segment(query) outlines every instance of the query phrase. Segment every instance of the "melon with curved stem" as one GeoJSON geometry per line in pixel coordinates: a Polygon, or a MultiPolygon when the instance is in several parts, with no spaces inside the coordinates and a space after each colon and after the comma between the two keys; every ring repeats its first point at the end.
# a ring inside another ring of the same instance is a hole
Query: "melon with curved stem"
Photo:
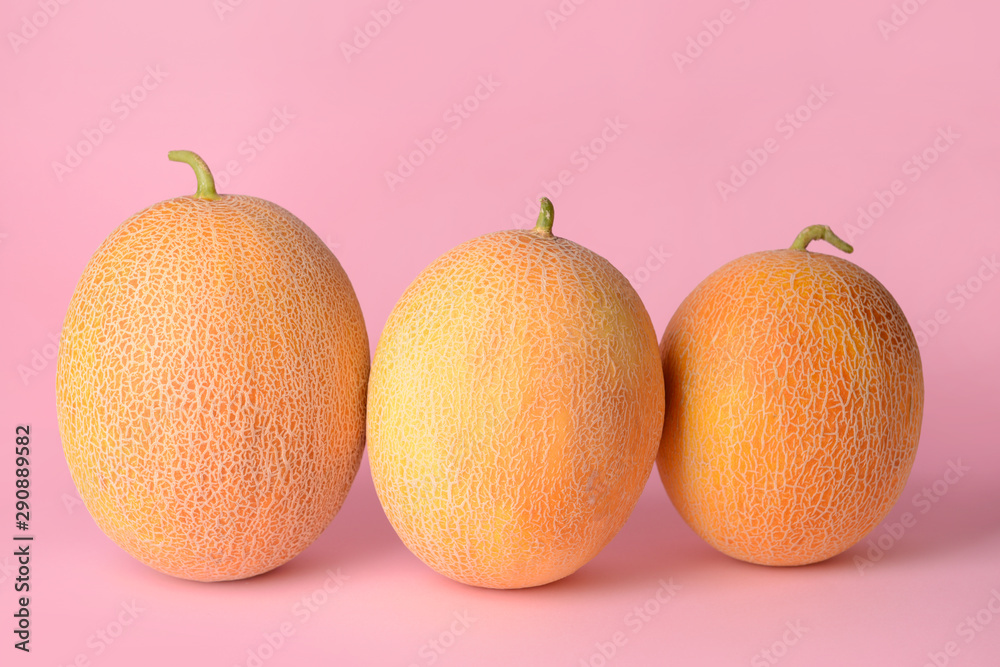
{"type": "Polygon", "coordinates": [[[105,240],[89,263],[74,292],[62,330],[57,377],[59,424],[66,458],[79,493],[100,528],[135,558],[164,573],[200,581],[240,579],[265,572],[291,559],[317,538],[340,508],[360,464],[363,447],[369,348],[361,310],[347,275],[320,239],[291,213],[267,201],[249,196],[217,194],[209,169],[200,157],[187,151],[173,151],[169,159],[190,163],[198,176],[198,193],[160,202],[129,218],[105,240]]]}
{"type": "Polygon", "coordinates": [[[700,283],[673,315],[661,342],[667,401],[665,426],[658,460],[659,473],[672,501],[688,524],[714,547],[740,560],[769,565],[800,565],[824,560],[854,545],[884,518],[901,494],[916,454],[923,408],[923,384],[920,355],[913,332],[895,299],[871,274],[845,259],[806,250],[809,242],[823,238],[845,252],[853,251],[826,226],[806,227],[790,249],[753,253],[728,263],[700,283]]]}
{"type": "Polygon", "coordinates": [[[655,333],[645,308],[626,278],[602,257],[566,239],[552,236],[552,203],[544,199],[535,229],[496,232],[461,244],[435,261],[410,285],[390,315],[376,351],[369,391],[369,458],[376,490],[388,518],[407,547],[433,569],[458,581],[490,588],[515,588],[542,585],[573,573],[608,543],[626,521],[652,470],[663,420],[663,383],[655,333]]]}

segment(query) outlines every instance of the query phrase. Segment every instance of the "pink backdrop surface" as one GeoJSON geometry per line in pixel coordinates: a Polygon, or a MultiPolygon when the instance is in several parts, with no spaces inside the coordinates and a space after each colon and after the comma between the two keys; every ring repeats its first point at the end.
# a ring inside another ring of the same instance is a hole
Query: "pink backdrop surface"
{"type": "Polygon", "coordinates": [[[1000,665],[1000,502],[998,434],[1000,189],[1000,48],[997,3],[908,0],[641,2],[559,0],[503,2],[179,0],[167,3],[49,0],[7,0],[2,7],[0,162],[1,431],[8,444],[0,458],[0,634],[3,665],[567,665],[1000,665]],[[257,195],[289,208],[322,236],[353,279],[374,345],[391,308],[410,281],[437,255],[473,236],[526,223],[538,194],[549,194],[557,209],[555,231],[608,257],[637,287],[660,334],[681,299],[712,270],[742,253],[787,246],[805,224],[829,224],[857,247],[851,259],[878,277],[895,295],[920,338],[927,387],[923,435],[909,486],[885,523],[851,551],[817,566],[778,570],[737,562],[710,549],[680,520],[654,473],[631,520],[607,549],[575,575],[547,587],[507,592],[464,587],[429,570],[405,549],[382,514],[365,461],[343,510],[314,545],[286,566],[249,581],[208,585],[169,579],[134,561],[102,534],[79,502],[62,453],[55,415],[55,343],[75,283],[95,248],[126,216],[157,201],[194,191],[192,171],[165,158],[170,149],[195,149],[214,167],[221,191],[257,195]],[[13,649],[13,440],[17,424],[31,424],[33,440],[32,651],[13,649]]]}

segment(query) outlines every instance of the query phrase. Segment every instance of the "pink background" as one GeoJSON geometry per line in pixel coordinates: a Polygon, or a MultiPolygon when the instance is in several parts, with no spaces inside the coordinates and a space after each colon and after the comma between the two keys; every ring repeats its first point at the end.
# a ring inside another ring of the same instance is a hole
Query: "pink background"
{"type": "MultiPolygon", "coordinates": [[[[262,665],[511,665],[518,664],[923,665],[982,665],[1000,662],[1000,494],[997,441],[1000,283],[985,260],[1000,251],[1000,48],[995,1],[919,2],[893,0],[633,2],[562,0],[573,13],[551,25],[560,0],[491,3],[399,1],[390,23],[349,61],[341,49],[389,0],[324,3],[243,0],[177,0],[167,3],[6,0],[0,13],[3,94],[0,129],[1,432],[12,446],[17,423],[33,428],[33,652],[12,649],[12,559],[0,555],[0,651],[4,665],[250,665],[269,633],[291,629],[276,650],[264,649],[262,665]],[[79,503],[62,454],[54,410],[55,345],[70,294],[93,250],[122,220],[145,205],[194,191],[192,171],[165,159],[168,149],[195,149],[213,166],[223,191],[258,195],[290,209],[324,237],[353,279],[374,344],[396,298],[425,265],[461,240],[506,227],[562,172],[566,185],[550,188],[557,210],[555,232],[597,250],[633,279],[660,333],[678,303],[709,271],[748,251],[787,246],[805,224],[827,223],[856,244],[854,259],[891,289],[921,337],[927,393],[922,442],[910,483],[886,524],[869,536],[889,548],[871,567],[858,569],[868,541],[823,565],[774,570],[740,563],[713,551],[682,523],[654,474],[632,519],[606,551],[572,577],[539,589],[503,592],[458,585],[429,570],[401,545],[380,510],[365,461],[344,508],[317,543],[285,567],[249,581],[210,585],[174,580],[138,564],[104,537],[79,503]],[[384,173],[433,135],[445,140],[391,190],[384,173]],[[717,185],[754,154],[762,164],[724,199],[717,185]],[[866,228],[856,227],[859,206],[879,212],[897,180],[893,200],[866,228]],[[707,44],[679,67],[674,54],[689,47],[689,39],[707,44]],[[80,143],[85,154],[70,170],[55,167],[80,143]],[[116,625],[124,603],[143,610],[124,628],[116,625]],[[655,598],[662,580],[681,586],[665,604],[655,598]],[[345,577],[334,594],[322,591],[328,569],[345,577]],[[925,151],[934,162],[923,171],[911,160],[925,151]],[[910,526],[886,532],[908,512],[910,526]],[[306,617],[303,597],[321,601],[306,617]],[[946,475],[951,460],[969,470],[946,475]]],[[[0,455],[1,515],[13,524],[13,453],[0,455]]]]}

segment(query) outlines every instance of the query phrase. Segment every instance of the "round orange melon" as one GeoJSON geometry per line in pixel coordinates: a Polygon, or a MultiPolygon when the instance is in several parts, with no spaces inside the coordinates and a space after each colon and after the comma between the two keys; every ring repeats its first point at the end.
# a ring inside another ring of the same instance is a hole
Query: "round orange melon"
{"type": "Polygon", "coordinates": [[[601,550],[624,524],[652,471],[663,420],[663,382],[655,332],[643,304],[627,279],[603,258],[576,243],[551,235],[552,204],[544,198],[537,226],[531,231],[513,230],[489,234],[460,245],[433,262],[406,290],[387,321],[375,354],[369,391],[368,449],[374,484],[387,517],[406,546],[433,569],[459,582],[493,588],[519,588],[544,584],[572,574],[601,550]]]}
{"type": "Polygon", "coordinates": [[[265,200],[239,195],[218,195],[206,163],[189,151],[174,151],[169,158],[192,164],[198,177],[198,193],[159,202],[129,218],[105,240],[90,261],[73,294],[62,330],[57,377],[59,426],[70,471],[84,503],[101,529],[132,556],[163,573],[199,581],[233,580],[263,573],[293,558],[318,537],[340,508],[359,466],[363,448],[369,349],[362,313],[348,277],[322,241],[291,213],[265,200]]]}
{"type": "Polygon", "coordinates": [[[913,332],[895,299],[872,275],[849,261],[805,249],[810,241],[822,238],[848,253],[853,250],[823,225],[806,228],[790,249],[754,253],[730,262],[705,279],[682,303],[669,324],[660,343],[668,403],[657,469],[673,502],[685,521],[716,549],[741,560],[768,565],[802,565],[827,559],[854,545],[883,519],[903,491],[916,453],[923,409],[923,385],[920,355],[913,332]]]}

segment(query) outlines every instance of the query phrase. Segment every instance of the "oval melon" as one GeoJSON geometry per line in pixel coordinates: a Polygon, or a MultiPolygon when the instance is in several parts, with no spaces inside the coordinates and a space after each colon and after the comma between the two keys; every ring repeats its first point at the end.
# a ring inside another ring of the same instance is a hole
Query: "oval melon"
{"type": "Polygon", "coordinates": [[[67,462],[82,499],[100,528],[129,554],[163,573],[200,581],[243,579],[275,568],[305,549],[325,528],[341,506],[359,466],[363,448],[369,349],[361,310],[347,275],[320,239],[290,212],[256,197],[216,194],[209,168],[195,154],[178,150],[169,157],[193,164],[199,179],[198,194],[160,202],[129,218],[107,238],[90,261],[73,294],[63,326],[57,374],[59,424],[67,462]]]}
{"type": "Polygon", "coordinates": [[[389,317],[376,351],[369,390],[368,448],[375,488],[388,518],[406,546],[433,569],[460,582],[491,588],[515,588],[541,585],[570,575],[594,556],[623,526],[651,472],[662,427],[663,387],[656,336],[644,306],[626,278],[596,253],[551,234],[552,204],[544,199],[538,225],[531,231],[512,230],[489,234],[458,246],[432,263],[407,289],[389,317]]]}
{"type": "Polygon", "coordinates": [[[884,518],[901,494],[916,454],[923,408],[923,384],[920,355],[913,332],[895,299],[872,275],[847,260],[806,250],[808,242],[822,237],[849,253],[852,249],[823,225],[807,228],[790,249],[749,254],[725,265],[699,284],[673,315],[660,343],[668,404],[657,468],[673,503],[687,523],[716,549],[741,560],[768,565],[800,565],[828,559],[855,544],[884,518]]]}

